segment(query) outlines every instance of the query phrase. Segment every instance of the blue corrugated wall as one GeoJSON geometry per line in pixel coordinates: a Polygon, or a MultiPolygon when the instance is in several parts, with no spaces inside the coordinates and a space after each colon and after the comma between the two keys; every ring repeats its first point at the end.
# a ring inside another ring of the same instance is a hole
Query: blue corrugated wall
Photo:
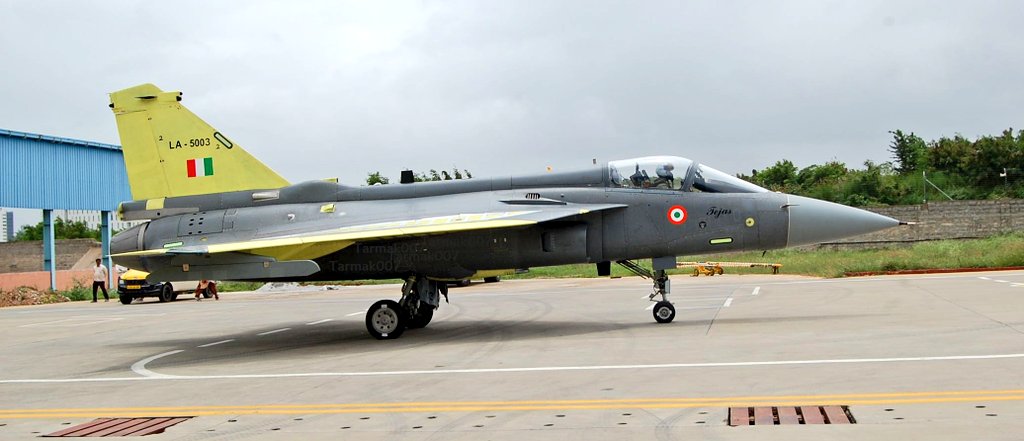
{"type": "Polygon", "coordinates": [[[0,129],[0,207],[44,209],[57,209],[115,211],[119,202],[132,200],[120,146],[0,129]]]}

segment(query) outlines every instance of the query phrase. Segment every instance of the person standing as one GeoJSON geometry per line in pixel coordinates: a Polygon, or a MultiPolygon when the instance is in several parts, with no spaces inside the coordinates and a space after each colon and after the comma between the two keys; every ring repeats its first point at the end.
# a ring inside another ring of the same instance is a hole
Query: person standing
{"type": "Polygon", "coordinates": [[[108,279],[108,270],[102,263],[102,259],[98,258],[95,261],[96,265],[94,268],[93,281],[93,285],[92,289],[93,293],[93,303],[97,302],[97,289],[101,289],[105,298],[105,302],[109,302],[109,298],[106,286],[106,282],[108,279]]]}

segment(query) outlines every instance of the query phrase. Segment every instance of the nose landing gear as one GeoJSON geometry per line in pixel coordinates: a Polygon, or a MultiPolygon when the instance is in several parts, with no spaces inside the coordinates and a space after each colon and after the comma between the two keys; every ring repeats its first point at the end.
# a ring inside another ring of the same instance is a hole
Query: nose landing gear
{"type": "Polygon", "coordinates": [[[656,303],[653,309],[653,315],[655,320],[659,323],[669,323],[673,321],[676,313],[674,306],[667,299],[667,295],[670,291],[670,281],[664,269],[654,271],[654,291],[649,295],[649,300],[653,301],[655,297],[660,295],[662,299],[656,303]]]}
{"type": "Polygon", "coordinates": [[[668,301],[667,296],[671,290],[671,282],[665,270],[661,269],[651,271],[639,265],[632,261],[625,260],[616,262],[628,270],[641,277],[647,279],[653,279],[653,290],[648,299],[653,302],[656,297],[661,296],[661,300],[656,303],[653,309],[653,316],[657,323],[669,323],[673,321],[676,314],[675,308],[672,303],[668,301]]]}

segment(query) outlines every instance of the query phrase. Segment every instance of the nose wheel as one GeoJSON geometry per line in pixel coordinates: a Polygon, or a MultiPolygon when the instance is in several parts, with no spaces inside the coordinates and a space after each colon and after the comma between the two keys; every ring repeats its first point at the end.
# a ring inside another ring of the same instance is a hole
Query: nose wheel
{"type": "Polygon", "coordinates": [[[654,319],[659,323],[669,323],[674,319],[676,312],[674,306],[668,301],[663,300],[656,303],[653,312],[654,319]]]}

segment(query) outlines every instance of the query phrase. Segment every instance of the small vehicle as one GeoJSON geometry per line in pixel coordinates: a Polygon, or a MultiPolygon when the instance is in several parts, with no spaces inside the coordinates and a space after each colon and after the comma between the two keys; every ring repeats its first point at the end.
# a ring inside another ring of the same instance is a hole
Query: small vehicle
{"type": "MultiPolygon", "coordinates": [[[[145,280],[149,273],[136,270],[129,270],[122,274],[118,283],[118,293],[120,302],[126,305],[131,304],[134,300],[149,297],[157,297],[160,302],[167,302],[174,301],[180,293],[193,293],[200,281],[182,281],[149,283],[145,280]]],[[[205,298],[210,298],[211,294],[208,289],[202,293],[205,298]]]]}
{"type": "MultiPolygon", "coordinates": [[[[505,275],[520,274],[528,272],[526,269],[518,269],[514,270],[503,270],[479,271],[471,277],[476,278],[482,278],[484,283],[495,283],[501,281],[501,276],[505,275]]],[[[459,280],[455,280],[449,281],[449,284],[459,287],[469,286],[471,283],[471,279],[463,279],[459,280]]]]}

